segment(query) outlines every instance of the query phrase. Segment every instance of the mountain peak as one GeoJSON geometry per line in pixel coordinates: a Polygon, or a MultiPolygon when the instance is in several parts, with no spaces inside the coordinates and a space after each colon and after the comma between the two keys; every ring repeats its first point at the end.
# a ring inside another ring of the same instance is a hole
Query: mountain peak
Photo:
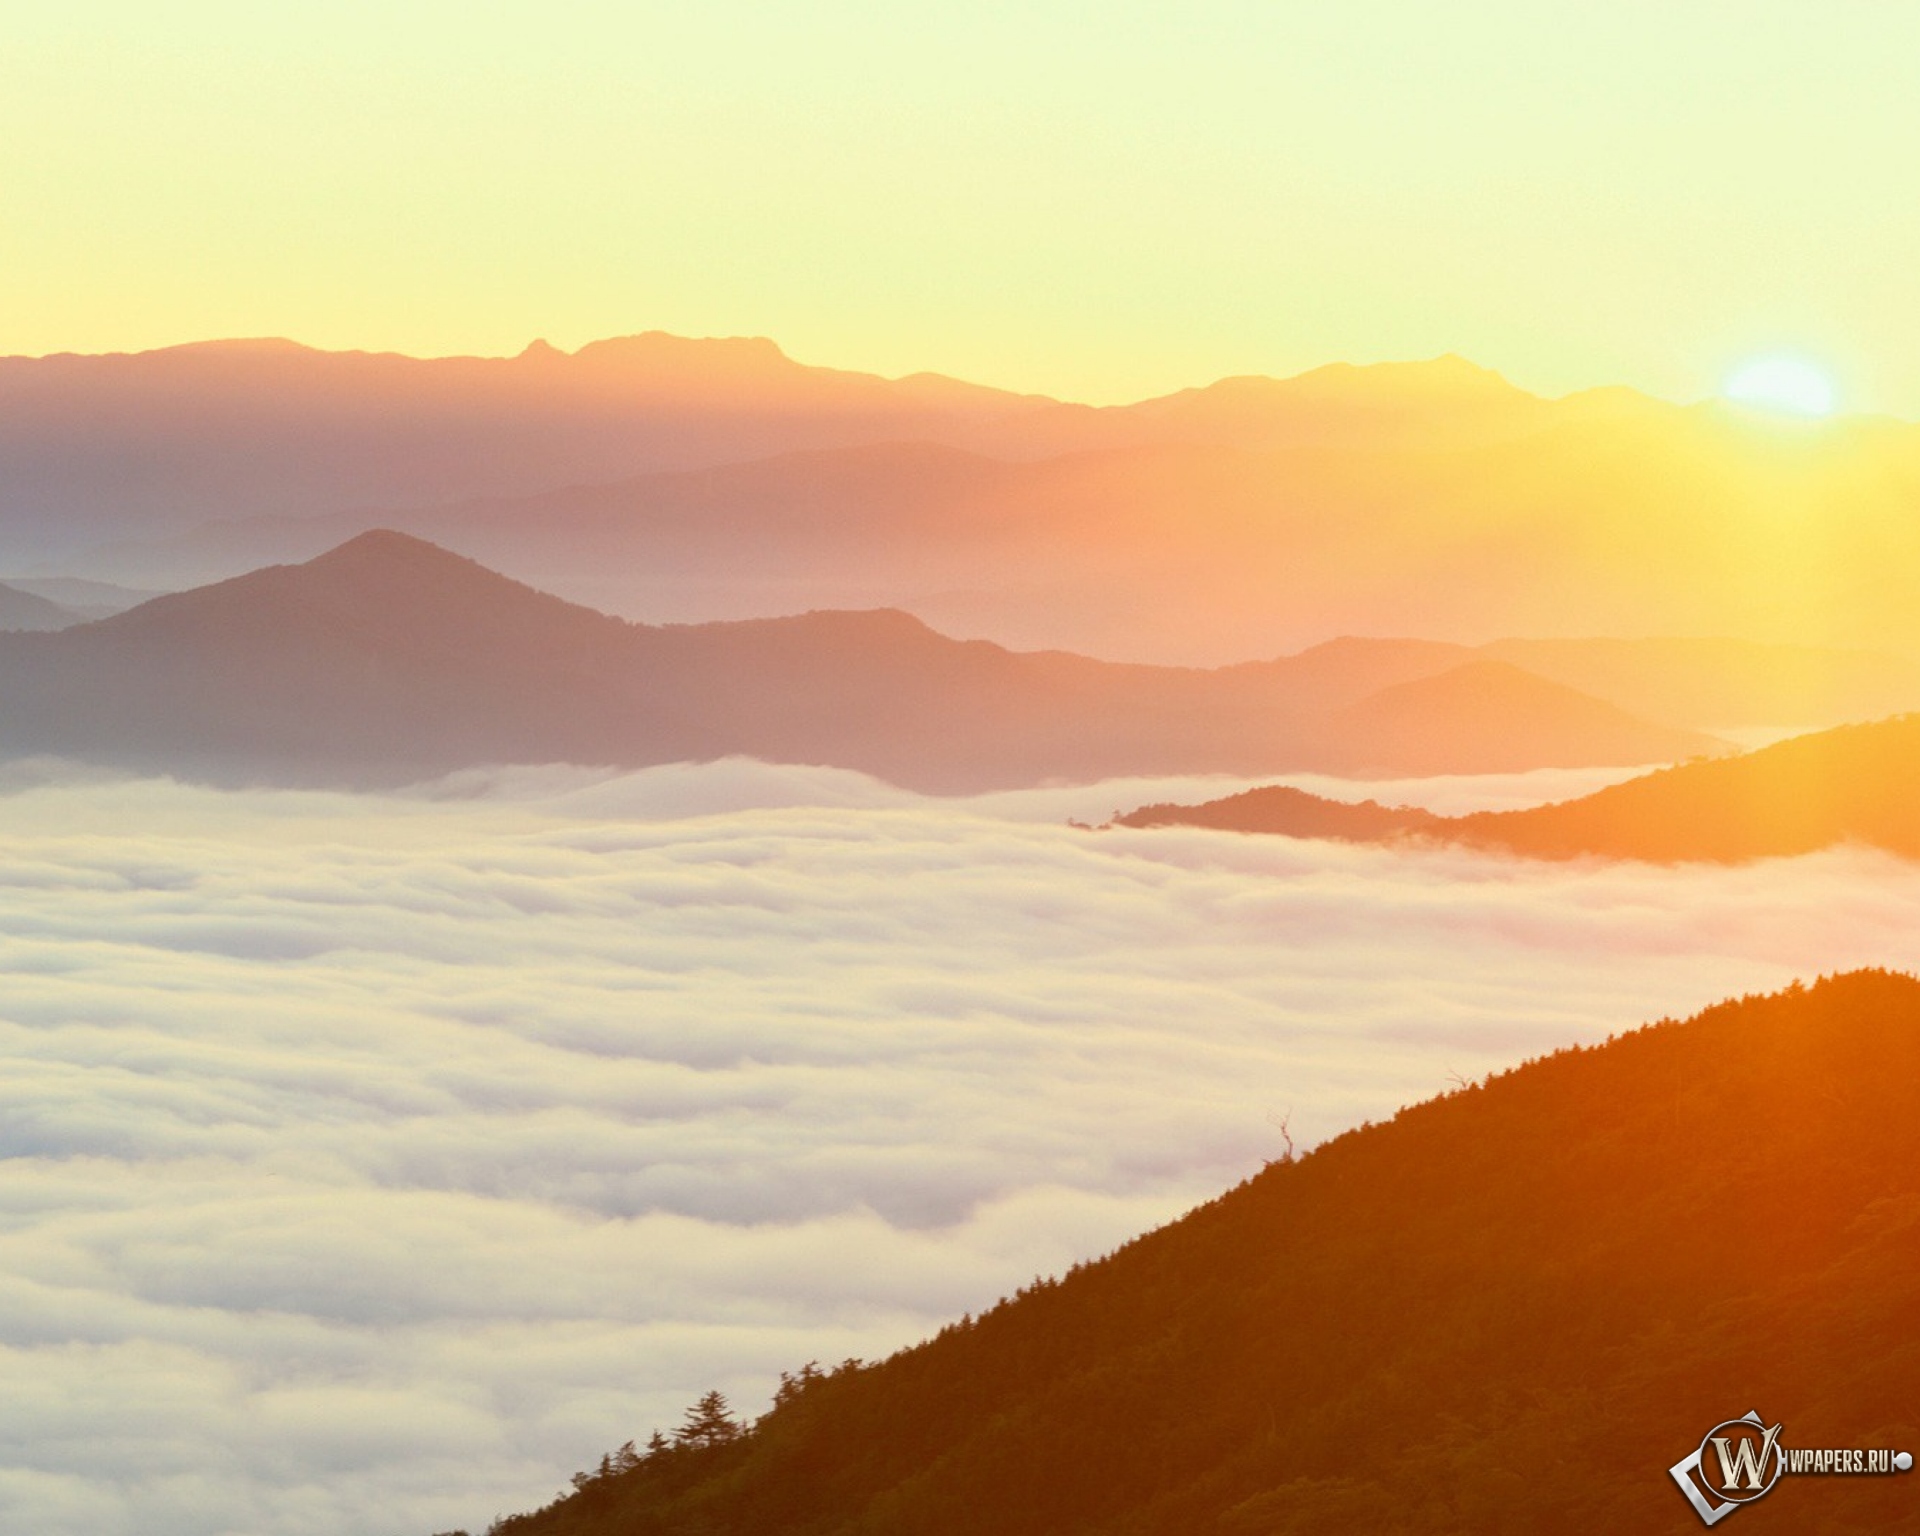
{"type": "Polygon", "coordinates": [[[1609,763],[1623,765],[1671,762],[1727,750],[1727,744],[1698,732],[1668,728],[1636,717],[1610,703],[1495,658],[1478,656],[1432,675],[1390,685],[1340,713],[1348,744],[1357,753],[1356,766],[1367,770],[1388,763],[1415,763],[1422,772],[1517,770],[1521,767],[1609,763]],[[1422,759],[1431,744],[1462,736],[1477,745],[1465,768],[1442,766],[1460,761],[1454,753],[1422,759]]]}
{"type": "Polygon", "coordinates": [[[538,590],[424,539],[387,529],[367,531],[302,564],[271,566],[215,584],[161,596],[90,627],[105,638],[141,636],[156,646],[189,637],[238,650],[311,645],[323,653],[343,644],[363,648],[420,645],[508,652],[548,632],[625,627],[621,621],[538,590]]]}
{"type": "Polygon", "coordinates": [[[448,568],[463,567],[492,576],[497,575],[474,561],[417,536],[386,528],[377,528],[366,531],[303,563],[302,568],[312,570],[334,570],[374,564],[389,565],[404,562],[418,566],[440,565],[448,568]]]}
{"type": "Polygon", "coordinates": [[[597,366],[655,372],[662,371],[724,377],[788,372],[801,369],[770,337],[685,337],[658,330],[589,342],[572,354],[576,361],[597,366]]]}
{"type": "Polygon", "coordinates": [[[289,338],[279,337],[243,337],[206,340],[153,349],[138,356],[225,356],[229,357],[266,356],[270,357],[315,354],[319,350],[289,338]]]}

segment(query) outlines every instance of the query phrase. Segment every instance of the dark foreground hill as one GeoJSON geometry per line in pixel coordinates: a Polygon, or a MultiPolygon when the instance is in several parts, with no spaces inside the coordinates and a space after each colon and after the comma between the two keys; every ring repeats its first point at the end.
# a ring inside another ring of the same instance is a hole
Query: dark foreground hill
{"type": "MultiPolygon", "coordinates": [[[[1757,1409],[1790,1446],[1920,1447],[1920,981],[1862,971],[1648,1027],[1591,1050],[1572,1049],[1411,1109],[1267,1170],[1182,1220],[881,1363],[789,1378],[774,1408],[744,1435],[670,1447],[586,1481],[576,1496],[496,1527],[504,1536],[1379,1536],[1685,1532],[1702,1528],[1666,1473],[1718,1422],[1757,1409]]],[[[1736,1533],[1920,1531],[1920,1475],[1792,1478],[1737,1514],[1736,1533]]]]}
{"type": "Polygon", "coordinates": [[[1664,862],[1733,861],[1800,854],[1848,842],[1920,858],[1920,714],[1908,716],[1810,734],[1744,755],[1692,762],[1657,771],[1575,800],[1523,810],[1442,817],[1415,809],[1335,802],[1284,787],[1263,788],[1198,806],[1153,805],[1118,818],[1117,824],[1138,827],[1184,824],[1231,830],[1375,842],[1417,838],[1547,858],[1595,856],[1664,862]]]}
{"type": "Polygon", "coordinates": [[[817,612],[790,618],[678,626],[635,625],[543,594],[414,537],[375,531],[311,560],[156,599],[114,617],[53,635],[0,635],[0,754],[51,754],[223,780],[366,784],[404,782],[481,764],[567,762],[634,767],[734,755],[856,769],[917,789],[945,793],[1144,773],[1386,770],[1435,771],[1657,762],[1716,747],[1711,738],[1648,723],[1564,686],[1488,660],[1369,694],[1372,658],[1335,652],[1213,670],[1111,664],[1062,653],[1026,653],[944,637],[899,611],[817,612]]]}

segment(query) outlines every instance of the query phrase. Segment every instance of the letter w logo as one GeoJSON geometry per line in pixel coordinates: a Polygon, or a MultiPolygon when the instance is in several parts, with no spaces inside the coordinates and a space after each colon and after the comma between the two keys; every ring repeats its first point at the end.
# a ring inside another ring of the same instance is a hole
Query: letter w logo
{"type": "Polygon", "coordinates": [[[1782,1427],[1777,1424],[1768,1430],[1757,1410],[1714,1426],[1693,1452],[1669,1468],[1669,1474],[1706,1526],[1710,1526],[1769,1491],[1780,1476],[1782,1452],[1777,1443],[1782,1427]],[[1717,1455],[1722,1479],[1717,1493],[1708,1469],[1709,1445],[1717,1455]],[[1731,1429],[1741,1431],[1737,1437],[1716,1432],[1731,1429]]]}
{"type": "Polygon", "coordinates": [[[1716,1449],[1722,1475],[1721,1488],[1728,1492],[1738,1491],[1742,1485],[1754,1492],[1763,1491],[1767,1485],[1766,1471],[1772,1459],[1781,1426],[1777,1424],[1765,1432],[1763,1441],[1756,1444],[1750,1437],[1742,1436],[1736,1445],[1728,1437],[1716,1436],[1711,1439],[1716,1449]]]}

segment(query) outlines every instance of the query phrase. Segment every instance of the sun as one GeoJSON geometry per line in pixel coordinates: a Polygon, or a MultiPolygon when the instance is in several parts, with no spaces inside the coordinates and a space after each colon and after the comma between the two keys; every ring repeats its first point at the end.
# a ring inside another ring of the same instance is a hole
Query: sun
{"type": "Polygon", "coordinates": [[[1831,380],[1819,368],[1798,359],[1776,356],[1749,361],[1731,373],[1722,390],[1725,397],[1741,404],[1808,417],[1822,417],[1833,412],[1837,397],[1831,380]]]}

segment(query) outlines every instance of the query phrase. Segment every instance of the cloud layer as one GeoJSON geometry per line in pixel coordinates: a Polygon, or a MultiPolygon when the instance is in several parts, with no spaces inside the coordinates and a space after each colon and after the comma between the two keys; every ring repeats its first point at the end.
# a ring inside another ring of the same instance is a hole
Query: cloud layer
{"type": "MultiPolygon", "coordinates": [[[[474,775],[383,799],[17,775],[0,798],[0,1152],[0,1528],[60,1536],[419,1536],[539,1502],[606,1448],[648,1433],[713,1384],[757,1411],[781,1366],[882,1352],[1174,1214],[1279,1154],[1278,1115],[1306,1143],[1517,1059],[1736,993],[1859,963],[1920,966],[1920,870],[1852,852],[1729,870],[1524,865],[1459,853],[1413,854],[1184,830],[1090,833],[1061,826],[1194,785],[1106,785],[963,802],[927,801],[842,773],[727,763],[617,777],[567,771],[474,775]]],[[[1447,809],[1586,788],[1538,781],[1424,786],[1447,809]]]]}

